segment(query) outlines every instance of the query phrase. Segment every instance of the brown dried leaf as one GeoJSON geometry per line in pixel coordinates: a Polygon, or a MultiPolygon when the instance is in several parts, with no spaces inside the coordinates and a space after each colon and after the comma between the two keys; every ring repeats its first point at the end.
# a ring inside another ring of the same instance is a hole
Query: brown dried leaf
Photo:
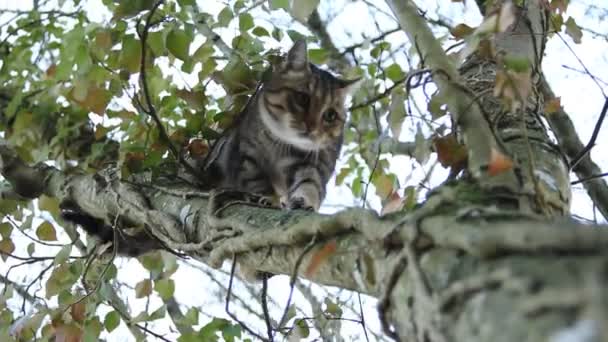
{"type": "Polygon", "coordinates": [[[495,149],[492,149],[491,154],[491,158],[490,162],[488,166],[488,173],[490,176],[494,176],[513,168],[513,161],[508,157],[495,149]]]}
{"type": "Polygon", "coordinates": [[[401,197],[397,192],[393,192],[389,197],[385,204],[383,206],[380,215],[383,216],[390,213],[397,212],[403,209],[405,197],[401,197]]]}
{"type": "Polygon", "coordinates": [[[315,274],[321,265],[328,260],[331,256],[335,254],[337,250],[337,242],[334,240],[330,240],[321,248],[313,254],[307,267],[305,273],[306,277],[310,277],[315,274]]]}
{"type": "Polygon", "coordinates": [[[443,167],[450,168],[462,169],[467,161],[467,151],[464,145],[460,144],[457,140],[455,134],[451,133],[443,137],[437,137],[433,139],[433,143],[438,160],[443,167]]]}

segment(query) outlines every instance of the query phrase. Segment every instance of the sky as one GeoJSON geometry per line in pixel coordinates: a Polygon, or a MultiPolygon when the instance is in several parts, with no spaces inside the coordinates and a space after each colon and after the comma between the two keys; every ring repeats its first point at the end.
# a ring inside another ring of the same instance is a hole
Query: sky
{"type": "MultiPolygon", "coordinates": [[[[583,142],[588,141],[604,101],[602,92],[589,76],[571,69],[581,70],[585,67],[600,78],[608,63],[607,42],[585,33],[581,44],[574,44],[568,35],[554,36],[549,40],[543,65],[544,72],[557,96],[561,96],[561,103],[572,119],[583,142]],[[576,55],[569,50],[568,46],[573,48],[576,55]]],[[[338,0],[334,1],[321,1],[320,10],[324,15],[333,18],[328,28],[338,47],[344,47],[360,41],[366,37],[374,37],[378,32],[372,16],[361,1],[338,0]]],[[[205,312],[225,317],[223,303],[210,299],[209,293],[218,289],[199,268],[205,266],[195,263],[193,267],[188,263],[182,263],[174,277],[176,284],[176,298],[178,302],[203,308],[205,312]]],[[[466,2],[468,7],[445,0],[431,1],[417,1],[418,5],[425,6],[432,17],[437,10],[442,19],[448,20],[453,24],[464,22],[472,26],[479,24],[481,18],[471,1],[466,2]]],[[[361,202],[352,197],[350,189],[344,186],[336,187],[331,180],[328,195],[321,212],[330,213],[351,206],[363,206],[361,202]]],[[[414,184],[424,178],[426,170],[406,156],[391,157],[391,168],[400,174],[401,184],[414,184]]],[[[608,32],[608,23],[586,14],[594,0],[575,0],[567,11],[580,24],[600,32],[608,32]]],[[[118,277],[131,287],[147,274],[138,262],[124,260],[118,260],[119,273],[118,277]]],[[[593,206],[581,185],[573,186],[572,213],[589,219],[593,218],[593,206]]],[[[397,26],[389,14],[390,10],[383,1],[369,0],[377,8],[376,13],[381,31],[391,29],[397,26]]],[[[608,155],[602,151],[608,144],[608,135],[600,134],[597,143],[598,147],[591,151],[592,159],[601,166],[603,170],[608,170],[608,155]]],[[[277,276],[270,280],[271,289],[282,289],[272,292],[278,303],[285,303],[287,294],[288,277],[277,276]]],[[[373,300],[364,299],[367,323],[377,331],[378,323],[373,300]]],[[[101,0],[94,0],[89,3],[91,20],[103,20],[109,18],[101,9],[101,0]]],[[[0,0],[0,9],[26,9],[31,7],[31,1],[0,0]]],[[[135,299],[133,294],[124,293],[135,315],[146,307],[145,299],[135,299]]],[[[198,0],[207,12],[217,13],[224,7],[223,2],[214,0],[198,0]]],[[[404,141],[412,141],[416,128],[410,121],[406,120],[400,139],[404,141]]],[[[360,325],[352,323],[343,323],[344,336],[354,336],[361,333],[360,325]]],[[[113,341],[131,341],[130,336],[123,323],[119,330],[111,336],[113,341]]],[[[274,12],[272,20],[286,27],[294,24],[288,15],[274,12]]],[[[405,41],[404,33],[397,33],[387,38],[395,46],[405,41]]],[[[219,32],[227,42],[234,33],[235,28],[231,27],[219,32]]],[[[197,81],[186,75],[175,75],[174,81],[192,83],[197,81]]],[[[166,331],[166,322],[154,323],[150,327],[156,331],[166,331]]],[[[439,165],[433,177],[440,181],[447,174],[439,165]]],[[[280,43],[268,43],[285,50],[292,44],[286,39],[280,43]]],[[[378,209],[381,202],[375,197],[369,201],[372,208],[378,209]]],[[[160,300],[155,299],[150,302],[151,311],[160,305],[160,300]]],[[[315,287],[314,292],[322,298],[325,291],[315,287]]],[[[298,294],[295,299],[299,303],[306,303],[298,294]]],[[[0,265],[1,273],[6,269],[6,265],[0,265]]],[[[274,309],[273,316],[279,317],[278,311],[274,309]]],[[[349,294],[344,293],[341,298],[348,298],[349,294]]],[[[208,319],[202,316],[202,323],[208,319]]],[[[4,18],[0,14],[0,23],[4,18]]],[[[22,274],[14,279],[19,280],[22,274]]],[[[303,306],[309,311],[308,305],[303,306]]]]}

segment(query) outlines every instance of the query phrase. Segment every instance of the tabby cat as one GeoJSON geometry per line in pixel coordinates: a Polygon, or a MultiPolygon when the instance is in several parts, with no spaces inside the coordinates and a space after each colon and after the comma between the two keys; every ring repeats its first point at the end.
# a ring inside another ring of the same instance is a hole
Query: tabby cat
{"type": "MultiPolygon", "coordinates": [[[[359,81],[340,79],[308,62],[306,43],[298,40],[279,65],[275,66],[268,81],[264,82],[230,129],[215,143],[204,164],[203,176],[207,186],[241,191],[276,198],[284,208],[318,210],[325,195],[326,184],[334,169],[342,144],[342,135],[346,115],[344,106],[345,98],[354,88],[359,81]]],[[[117,234],[101,219],[84,214],[76,203],[64,202],[62,206],[62,217],[82,226],[84,230],[106,243],[117,239],[118,253],[125,255],[135,256],[164,247],[145,231],[132,236],[123,233],[117,234]]]]}
{"type": "Polygon", "coordinates": [[[345,98],[358,85],[358,80],[342,80],[308,62],[306,43],[298,40],[281,62],[273,68],[268,81],[264,82],[231,128],[214,145],[205,167],[206,179],[213,179],[215,187],[226,188],[275,197],[283,208],[318,210],[326,192],[326,185],[334,169],[342,144],[343,129],[346,118],[345,98]]]}

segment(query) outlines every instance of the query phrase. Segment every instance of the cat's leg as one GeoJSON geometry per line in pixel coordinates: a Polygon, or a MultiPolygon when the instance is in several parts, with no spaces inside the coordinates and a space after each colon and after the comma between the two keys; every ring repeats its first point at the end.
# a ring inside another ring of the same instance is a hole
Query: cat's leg
{"type": "Polygon", "coordinates": [[[302,209],[318,211],[321,203],[325,195],[325,185],[316,167],[312,165],[303,165],[294,170],[289,180],[287,198],[284,198],[282,202],[282,206],[288,209],[302,209]]]}

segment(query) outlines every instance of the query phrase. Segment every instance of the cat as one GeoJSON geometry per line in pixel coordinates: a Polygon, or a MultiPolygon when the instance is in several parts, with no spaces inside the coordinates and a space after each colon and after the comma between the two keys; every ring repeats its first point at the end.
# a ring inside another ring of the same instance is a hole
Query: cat
{"type": "Polygon", "coordinates": [[[296,209],[318,210],[326,194],[326,185],[334,169],[342,145],[344,124],[346,120],[345,100],[357,87],[359,79],[347,80],[339,78],[309,62],[305,40],[296,42],[281,62],[274,66],[268,81],[264,82],[235,122],[213,146],[205,166],[205,179],[212,179],[216,188],[225,188],[274,197],[283,208],[296,209]]]}
{"type": "MultiPolygon", "coordinates": [[[[218,188],[250,193],[276,199],[275,203],[286,209],[318,210],[326,194],[326,185],[333,171],[342,146],[344,124],[346,119],[345,99],[358,85],[360,79],[348,80],[339,78],[309,62],[305,41],[297,41],[280,63],[274,66],[268,81],[264,81],[234,122],[213,145],[203,164],[202,178],[206,183],[205,188],[218,188]]],[[[76,203],[62,203],[62,215],[64,219],[80,225],[87,233],[97,237],[103,244],[117,239],[118,253],[122,255],[136,256],[158,249],[164,249],[162,244],[144,230],[131,237],[123,232],[116,234],[102,219],[94,218],[82,212],[76,203]]]]}

